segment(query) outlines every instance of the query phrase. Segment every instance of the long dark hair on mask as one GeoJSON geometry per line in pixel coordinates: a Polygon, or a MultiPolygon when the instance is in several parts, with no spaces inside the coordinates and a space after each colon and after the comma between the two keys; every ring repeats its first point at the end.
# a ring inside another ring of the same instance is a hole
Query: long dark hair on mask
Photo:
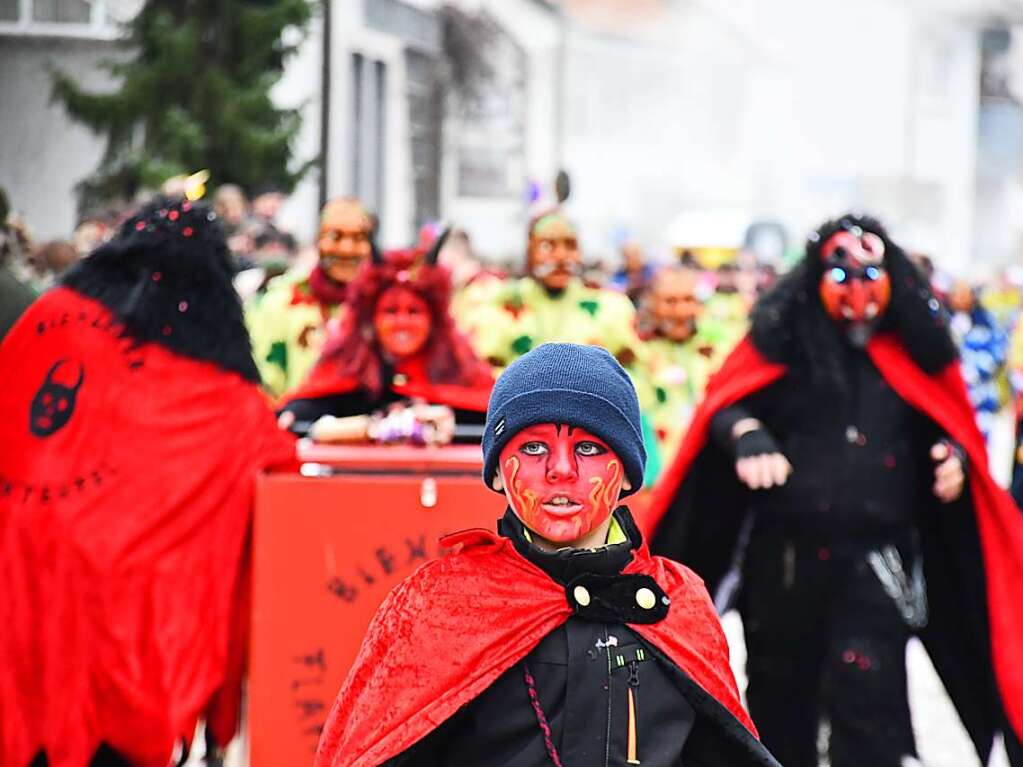
{"type": "Polygon", "coordinates": [[[806,371],[814,384],[832,386],[842,390],[845,386],[839,346],[846,342],[839,327],[826,313],[819,296],[819,287],[824,268],[820,253],[821,246],[836,232],[857,227],[878,235],[885,244],[884,262],[891,280],[891,302],[876,332],[893,332],[898,335],[914,362],[928,374],[937,373],[957,358],[957,351],[949,332],[945,313],[924,278],[902,250],[892,241],[879,221],[867,216],[848,214],[824,224],[807,239],[805,258],[756,303],[751,316],[751,337],[755,346],[767,359],[806,371]]]}
{"type": "Polygon", "coordinates": [[[457,329],[450,313],[452,287],[448,270],[436,264],[434,258],[417,249],[390,251],[361,265],[358,278],[348,285],[345,318],[337,334],[327,340],[319,364],[335,365],[339,378],[355,378],[365,390],[379,396],[384,386],[384,356],[374,330],[374,315],[381,296],[391,287],[405,287],[427,302],[431,317],[431,330],[429,338],[421,353],[425,359],[427,376],[431,383],[469,386],[487,374],[487,366],[477,358],[468,341],[457,329]]]}
{"type": "Polygon", "coordinates": [[[140,343],[155,342],[182,356],[209,362],[254,382],[261,380],[251,356],[249,335],[244,324],[241,304],[232,284],[233,271],[223,229],[210,207],[197,202],[159,197],[147,203],[123,224],[115,236],[66,272],[61,284],[103,304],[124,326],[124,334],[140,343]]]}

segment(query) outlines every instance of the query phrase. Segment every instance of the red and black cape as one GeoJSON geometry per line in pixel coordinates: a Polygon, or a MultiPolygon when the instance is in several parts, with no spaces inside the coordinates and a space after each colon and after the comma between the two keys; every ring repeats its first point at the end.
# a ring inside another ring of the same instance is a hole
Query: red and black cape
{"type": "Polygon", "coordinates": [[[52,767],[83,767],[103,742],[136,766],[167,767],[177,741],[192,738],[198,718],[205,717],[221,745],[227,743],[236,729],[248,628],[248,544],[256,474],[265,468],[294,461],[294,439],[280,430],[257,383],[216,364],[187,357],[159,343],[134,341],[104,304],[64,286],[47,293],[29,308],[0,346],[0,628],[0,763],[24,767],[43,749],[52,767]]]}
{"type": "MultiPolygon", "coordinates": [[[[1016,733],[1023,733],[1023,606],[1018,592],[1023,582],[1023,517],[1009,495],[991,477],[985,443],[977,427],[958,363],[952,363],[936,375],[927,375],[917,366],[895,336],[887,333],[875,336],[865,350],[888,384],[904,401],[927,416],[964,450],[968,459],[968,491],[956,504],[942,505],[936,500],[919,514],[930,615],[928,626],[919,633],[981,757],[987,759],[994,733],[1004,728],[1003,712],[1016,733]]],[[[748,337],[735,349],[712,380],[675,459],[654,492],[646,512],[637,521],[655,551],[685,562],[703,577],[713,594],[730,566],[749,501],[734,472],[734,459],[709,442],[709,428],[715,413],[786,377],[787,367],[767,361],[748,337]]]]}
{"type": "MultiPolygon", "coordinates": [[[[445,537],[441,544],[457,552],[425,565],[390,593],[372,621],[356,660],[338,696],[324,730],[315,761],[316,767],[374,767],[400,754],[442,724],[460,708],[478,696],[573,614],[563,587],[517,552],[510,540],[484,530],[471,530],[445,537]]],[[[680,668],[745,735],[766,765],[775,763],[756,740],[756,731],[741,703],[728,661],[728,646],[703,582],[687,568],[669,560],[651,556],[643,543],[623,572],[651,575],[672,600],[668,616],[661,622],[628,626],[680,668]]]]}

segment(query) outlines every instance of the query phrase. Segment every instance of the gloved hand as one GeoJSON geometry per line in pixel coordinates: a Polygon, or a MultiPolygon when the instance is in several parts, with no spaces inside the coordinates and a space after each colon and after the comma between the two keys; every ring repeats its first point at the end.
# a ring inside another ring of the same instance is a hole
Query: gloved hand
{"type": "Polygon", "coordinates": [[[793,468],[781,451],[771,434],[761,426],[742,432],[735,441],[736,473],[740,480],[751,489],[755,490],[784,485],[793,468]]]}
{"type": "Polygon", "coordinates": [[[736,458],[741,459],[763,455],[776,454],[781,452],[775,440],[765,429],[761,427],[744,433],[736,440],[735,445],[736,458]]]}

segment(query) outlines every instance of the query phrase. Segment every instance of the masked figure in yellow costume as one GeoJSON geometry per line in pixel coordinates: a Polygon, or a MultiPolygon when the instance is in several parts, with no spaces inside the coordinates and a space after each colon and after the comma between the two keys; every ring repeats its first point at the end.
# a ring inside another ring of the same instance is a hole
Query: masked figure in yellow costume
{"type": "Polygon", "coordinates": [[[642,380],[641,388],[652,393],[652,402],[645,410],[656,435],[660,455],[663,462],[670,463],[687,428],[691,414],[702,397],[707,381],[731,348],[728,330],[706,315],[703,303],[698,294],[699,275],[695,270],[683,267],[670,267],[658,272],[641,303],[639,321],[640,334],[646,339],[645,364],[634,375],[642,380]]]}
{"type": "Polygon", "coordinates": [[[493,296],[491,304],[476,311],[476,316],[461,318],[480,356],[501,369],[542,343],[561,342],[603,346],[628,368],[642,352],[642,344],[634,330],[634,310],[628,298],[618,292],[587,287],[581,279],[582,259],[575,228],[563,215],[555,213],[538,218],[530,227],[527,252],[527,277],[506,282],[493,296]]]}
{"type": "Polygon", "coordinates": [[[361,263],[371,255],[373,227],[369,214],[356,199],[342,198],[328,202],[322,212],[318,243],[319,259],[312,271],[291,271],[271,281],[266,292],[255,297],[246,308],[246,319],[252,340],[254,357],[266,388],[278,397],[301,383],[318,358],[325,336],[325,325],[343,310],[346,287],[355,276],[361,263]]]}

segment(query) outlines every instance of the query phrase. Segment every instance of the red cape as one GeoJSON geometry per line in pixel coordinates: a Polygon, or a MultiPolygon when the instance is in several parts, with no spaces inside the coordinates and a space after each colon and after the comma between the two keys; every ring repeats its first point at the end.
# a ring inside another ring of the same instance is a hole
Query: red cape
{"type": "MultiPolygon", "coordinates": [[[[458,552],[425,565],[392,591],[376,614],[325,727],[315,761],[316,767],[375,767],[409,748],[482,692],[572,614],[562,586],[516,552],[510,540],[484,530],[469,530],[443,538],[443,547],[462,546],[458,552]]],[[[755,736],[756,731],[741,703],[728,662],[728,648],[716,614],[702,581],[685,567],[664,558],[651,557],[644,543],[623,572],[651,575],[672,600],[668,618],[655,624],[630,624],[630,628],[663,652],[755,736]]]]}
{"type": "MultiPolygon", "coordinates": [[[[495,380],[486,365],[480,363],[473,381],[468,385],[434,383],[429,381],[422,358],[414,358],[400,363],[395,370],[390,387],[398,395],[412,399],[420,399],[432,405],[444,405],[456,409],[485,413],[495,380]]],[[[340,377],[336,372],[337,362],[318,362],[302,385],[285,395],[280,402],[281,408],[296,400],[313,399],[356,391],[361,385],[357,379],[340,377]]]]}
{"type": "Polygon", "coordinates": [[[155,343],[134,345],[102,305],[65,287],[48,292],[31,307],[0,346],[0,369],[4,369],[0,406],[0,578],[0,762],[22,767],[44,748],[53,767],[86,766],[102,741],[137,766],[167,767],[176,739],[192,737],[197,718],[207,716],[221,744],[235,732],[247,633],[248,539],[256,474],[269,465],[294,461],[294,439],[277,429],[273,413],[257,385],[211,364],[184,358],[155,343]]]}
{"type": "MultiPolygon", "coordinates": [[[[986,447],[978,428],[958,364],[952,364],[936,375],[928,376],[912,360],[899,341],[890,334],[879,334],[868,344],[867,353],[890,386],[907,403],[923,413],[964,449],[968,458],[969,489],[982,551],[987,599],[991,658],[1006,714],[1017,733],[1023,733],[1023,613],[1018,592],[1023,580],[1023,516],[1007,492],[996,484],[989,471],[986,447]]],[[[737,347],[709,383],[705,399],[694,415],[693,422],[673,463],[655,490],[645,517],[637,520],[645,536],[652,536],[707,442],[709,427],[714,414],[785,376],[787,367],[765,361],[748,337],[737,347]]],[[[935,513],[955,513],[950,509],[935,509],[935,513]]]]}

